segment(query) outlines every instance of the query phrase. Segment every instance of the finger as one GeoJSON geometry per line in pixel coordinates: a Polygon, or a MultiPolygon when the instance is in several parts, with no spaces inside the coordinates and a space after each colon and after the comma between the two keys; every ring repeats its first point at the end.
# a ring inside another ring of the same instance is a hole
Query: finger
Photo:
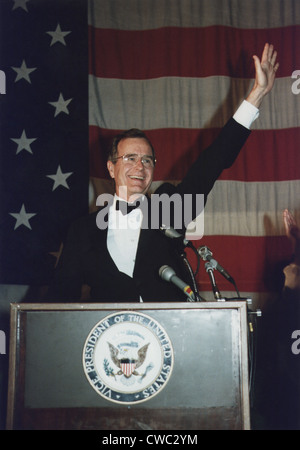
{"type": "Polygon", "coordinates": [[[262,63],[268,61],[269,57],[269,51],[270,47],[268,43],[266,43],[264,47],[262,55],[261,60],[262,63]]]}
{"type": "Polygon", "coordinates": [[[261,70],[261,62],[257,55],[253,55],[253,57],[255,68],[257,75],[261,70]]]}
{"type": "Polygon", "coordinates": [[[274,46],[271,44],[269,45],[268,46],[268,61],[270,61],[271,63],[273,51],[274,50],[274,46]]]}
{"type": "Polygon", "coordinates": [[[275,66],[276,61],[277,57],[277,51],[274,51],[272,55],[271,56],[270,61],[273,66],[275,66]]]}
{"type": "Polygon", "coordinates": [[[292,231],[293,226],[297,225],[296,224],[294,219],[290,212],[289,212],[286,208],[283,213],[283,219],[285,230],[287,236],[291,236],[293,234],[292,231]]]}
{"type": "Polygon", "coordinates": [[[288,219],[287,217],[284,217],[284,224],[285,232],[288,237],[290,230],[288,219]]]}

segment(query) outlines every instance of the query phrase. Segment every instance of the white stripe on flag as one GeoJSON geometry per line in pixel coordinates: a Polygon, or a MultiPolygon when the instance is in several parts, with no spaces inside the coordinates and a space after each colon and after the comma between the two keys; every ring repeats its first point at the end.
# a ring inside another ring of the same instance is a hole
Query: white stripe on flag
{"type": "MultiPolygon", "coordinates": [[[[145,130],[168,128],[221,128],[224,124],[233,114],[253,84],[253,80],[241,79],[232,79],[228,77],[217,76],[204,78],[165,77],[147,80],[129,80],[96,78],[90,74],[89,81],[89,124],[107,129],[127,129],[135,127],[145,130]]],[[[269,97],[264,100],[263,113],[254,124],[253,129],[275,129],[300,127],[300,117],[297,113],[299,98],[291,90],[293,82],[291,78],[286,77],[277,80],[273,90],[269,97]]]]}
{"type": "Polygon", "coordinates": [[[219,180],[215,184],[213,189],[209,195],[204,214],[204,235],[227,235],[250,236],[278,236],[284,234],[283,226],[282,213],[285,208],[291,208],[295,213],[298,223],[300,222],[300,181],[296,180],[277,182],[241,182],[235,181],[219,180]]]}
{"type": "Polygon", "coordinates": [[[259,29],[284,27],[300,23],[300,0],[262,0],[258,3],[254,1],[234,0],[122,0],[89,0],[89,6],[88,23],[94,27],[108,29],[138,30],[157,29],[163,27],[203,27],[217,25],[248,29],[259,29]]]}

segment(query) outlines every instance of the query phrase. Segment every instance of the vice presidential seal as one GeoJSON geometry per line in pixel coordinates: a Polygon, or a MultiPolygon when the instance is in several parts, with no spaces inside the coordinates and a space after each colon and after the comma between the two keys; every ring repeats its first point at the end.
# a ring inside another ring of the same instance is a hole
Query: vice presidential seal
{"type": "Polygon", "coordinates": [[[174,358],[172,344],[166,332],[159,323],[147,315],[136,312],[119,312],[108,316],[95,325],[86,340],[83,351],[83,365],[85,374],[89,382],[99,395],[110,401],[123,404],[136,404],[147,400],[158,394],[166,385],[171,376],[174,358]]]}

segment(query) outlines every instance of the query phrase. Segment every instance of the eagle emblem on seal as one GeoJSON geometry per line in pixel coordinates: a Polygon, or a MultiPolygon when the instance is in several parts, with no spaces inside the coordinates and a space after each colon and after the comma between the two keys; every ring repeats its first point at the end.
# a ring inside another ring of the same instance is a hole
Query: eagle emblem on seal
{"type": "Polygon", "coordinates": [[[119,349],[114,346],[111,343],[107,342],[110,352],[111,359],[114,364],[120,369],[115,375],[123,375],[127,378],[130,378],[132,375],[137,376],[144,375],[138,373],[136,369],[138,369],[144,362],[146,358],[149,345],[149,343],[141,347],[137,352],[137,358],[130,357],[120,353],[119,349]]]}

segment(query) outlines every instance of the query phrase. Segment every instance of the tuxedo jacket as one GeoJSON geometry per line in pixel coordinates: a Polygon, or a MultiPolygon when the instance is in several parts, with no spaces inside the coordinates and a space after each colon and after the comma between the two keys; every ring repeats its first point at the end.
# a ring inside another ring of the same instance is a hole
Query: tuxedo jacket
{"type": "MultiPolygon", "coordinates": [[[[141,296],[144,302],[185,301],[186,297],[177,287],[170,283],[161,279],[159,275],[159,268],[164,265],[170,265],[174,270],[176,275],[189,283],[187,270],[181,257],[181,249],[174,245],[173,240],[168,238],[157,229],[141,229],[134,270],[132,278],[119,271],[111,257],[107,247],[107,229],[102,230],[97,227],[96,220],[97,212],[78,220],[71,226],[62,251],[48,295],[48,301],[76,302],[81,300],[81,289],[84,284],[90,287],[90,297],[87,301],[104,302],[138,302],[141,296]]],[[[232,118],[226,124],[216,139],[209,147],[202,151],[183,179],[176,187],[168,183],[163,183],[155,193],[172,195],[177,193],[183,198],[185,194],[204,194],[205,199],[223,170],[232,165],[251,131],[239,124],[232,118]]]]}

